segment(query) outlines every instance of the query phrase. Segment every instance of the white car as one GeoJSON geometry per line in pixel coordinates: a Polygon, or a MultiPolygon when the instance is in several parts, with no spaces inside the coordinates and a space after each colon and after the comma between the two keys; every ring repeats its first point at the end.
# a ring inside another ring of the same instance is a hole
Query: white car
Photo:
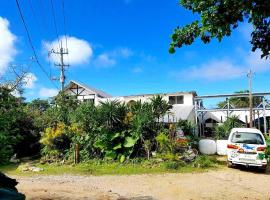
{"type": "Polygon", "coordinates": [[[259,167],[260,169],[265,170],[266,170],[267,166],[267,161],[265,153],[265,151],[267,147],[266,141],[263,134],[258,129],[252,128],[233,128],[230,133],[228,140],[227,149],[227,157],[228,167],[232,167],[236,165],[253,166],[259,167]]]}

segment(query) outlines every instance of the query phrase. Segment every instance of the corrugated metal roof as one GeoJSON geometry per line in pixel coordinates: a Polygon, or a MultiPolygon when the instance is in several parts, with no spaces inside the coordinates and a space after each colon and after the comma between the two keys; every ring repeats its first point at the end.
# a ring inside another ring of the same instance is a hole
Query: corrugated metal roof
{"type": "Polygon", "coordinates": [[[174,107],[170,110],[170,114],[169,115],[165,115],[164,118],[164,122],[168,122],[177,121],[175,120],[179,121],[181,118],[181,120],[185,120],[189,119],[189,117],[193,114],[195,114],[194,110],[194,106],[193,105],[189,106],[185,105],[180,105],[182,106],[172,106],[174,107]]]}

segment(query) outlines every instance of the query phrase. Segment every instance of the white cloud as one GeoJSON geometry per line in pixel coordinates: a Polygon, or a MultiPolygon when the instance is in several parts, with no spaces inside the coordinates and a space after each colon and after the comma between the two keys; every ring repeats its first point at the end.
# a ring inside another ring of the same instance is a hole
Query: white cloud
{"type": "Polygon", "coordinates": [[[122,47],[121,48],[117,48],[111,52],[109,53],[108,54],[113,57],[128,58],[132,56],[134,54],[133,51],[128,48],[122,47]]]}
{"type": "Polygon", "coordinates": [[[244,72],[241,68],[237,67],[234,66],[230,61],[226,60],[212,60],[210,61],[205,63],[199,66],[193,66],[188,68],[188,69],[178,72],[180,73],[176,73],[177,78],[178,77],[183,76],[181,77],[195,79],[199,78],[213,81],[216,80],[232,79],[240,76],[245,73],[244,72]]]}
{"type": "Polygon", "coordinates": [[[149,63],[156,61],[156,57],[154,56],[143,53],[140,53],[139,57],[140,57],[146,62],[151,62],[149,63]]]}
{"type": "Polygon", "coordinates": [[[10,62],[12,62],[17,52],[16,47],[15,49],[16,36],[10,31],[9,26],[9,22],[7,19],[0,17],[0,75],[3,75],[6,71],[10,62]]]}
{"type": "Polygon", "coordinates": [[[270,60],[260,59],[261,51],[257,51],[255,52],[250,52],[242,57],[243,58],[239,57],[237,61],[242,60],[242,64],[234,64],[237,62],[230,59],[216,59],[208,61],[200,65],[188,67],[187,69],[176,72],[170,73],[177,78],[192,79],[201,79],[205,80],[214,81],[234,79],[243,76],[247,73],[250,68],[254,72],[259,73],[264,72],[270,70],[270,60]]]}
{"type": "Polygon", "coordinates": [[[134,73],[137,74],[143,72],[143,69],[140,67],[136,67],[131,70],[133,74],[134,73]]]}
{"type": "Polygon", "coordinates": [[[267,61],[264,57],[262,60],[261,55],[261,51],[258,51],[254,52],[250,52],[246,58],[247,66],[253,70],[253,71],[258,72],[262,72],[270,70],[270,62],[269,58],[267,61]]]}
{"type": "Polygon", "coordinates": [[[46,98],[56,96],[58,94],[58,90],[57,89],[42,87],[39,91],[39,96],[42,98],[46,98]]]}
{"type": "MultiPolygon", "coordinates": [[[[67,62],[71,65],[79,65],[88,63],[93,55],[93,50],[90,44],[85,40],[70,36],[67,36],[68,53],[70,54],[64,56],[64,59],[67,64],[67,62]]],[[[52,49],[60,51],[59,50],[59,44],[57,39],[53,41],[47,41],[43,42],[43,47],[47,55],[47,52],[52,50],[52,49]]],[[[53,62],[59,63],[60,59],[59,55],[58,55],[52,53],[50,57],[53,62]]],[[[65,37],[61,35],[60,40],[60,42],[61,40],[64,47],[65,45],[65,37]]]]}
{"type": "Polygon", "coordinates": [[[95,59],[94,63],[96,67],[105,68],[113,66],[116,64],[116,60],[115,60],[108,55],[109,54],[104,53],[102,54],[101,54],[95,59]]]}
{"type": "Polygon", "coordinates": [[[31,89],[33,89],[35,87],[35,83],[37,80],[37,76],[36,78],[35,74],[31,73],[27,73],[24,78],[23,80],[24,84],[24,88],[31,89]]]}

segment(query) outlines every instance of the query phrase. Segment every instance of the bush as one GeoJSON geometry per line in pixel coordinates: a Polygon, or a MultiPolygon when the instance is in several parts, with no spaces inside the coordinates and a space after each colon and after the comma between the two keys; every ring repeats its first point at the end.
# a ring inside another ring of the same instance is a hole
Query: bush
{"type": "Polygon", "coordinates": [[[182,161],[167,161],[164,163],[164,167],[167,169],[174,170],[176,170],[182,167],[186,166],[186,163],[182,161]]]}
{"type": "Polygon", "coordinates": [[[195,125],[191,122],[187,120],[179,120],[177,124],[177,127],[181,128],[181,129],[184,133],[186,135],[193,135],[194,133],[195,125]]]}
{"type": "Polygon", "coordinates": [[[216,159],[216,158],[204,155],[200,155],[202,156],[198,156],[195,160],[193,164],[194,167],[201,168],[206,168],[213,167],[219,162],[216,159]]]}
{"type": "Polygon", "coordinates": [[[227,139],[229,135],[232,128],[244,127],[243,126],[243,125],[239,120],[237,116],[232,116],[230,117],[222,124],[215,127],[216,137],[216,139],[227,139]]]}
{"type": "Polygon", "coordinates": [[[172,150],[172,143],[168,136],[168,132],[167,134],[166,131],[163,131],[159,133],[155,138],[158,145],[158,148],[157,148],[159,152],[164,153],[173,151],[172,150]]]}
{"type": "Polygon", "coordinates": [[[266,149],[265,153],[266,157],[269,161],[270,163],[270,138],[268,137],[266,137],[267,148],[266,149]]]}

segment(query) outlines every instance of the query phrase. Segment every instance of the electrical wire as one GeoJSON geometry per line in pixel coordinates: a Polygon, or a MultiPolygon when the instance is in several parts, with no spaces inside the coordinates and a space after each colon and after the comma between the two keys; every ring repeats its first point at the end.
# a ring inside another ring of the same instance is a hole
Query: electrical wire
{"type": "Polygon", "coordinates": [[[42,71],[52,83],[57,89],[59,89],[56,85],[51,79],[51,78],[45,69],[42,65],[39,60],[31,38],[30,33],[27,26],[23,15],[22,10],[21,8],[18,0],[14,0],[16,1],[16,3],[20,16],[21,19],[23,24],[26,31],[27,36],[29,43],[34,55],[35,59],[36,62],[42,71]]]}
{"type": "Polygon", "coordinates": [[[50,0],[51,7],[53,18],[54,26],[58,42],[59,46],[60,49],[62,46],[62,41],[60,44],[60,40],[58,32],[56,20],[56,16],[54,10],[53,0],[50,0]]]}
{"type": "Polygon", "coordinates": [[[62,9],[63,13],[64,25],[64,33],[65,37],[66,49],[68,49],[67,40],[67,35],[66,20],[65,7],[64,0],[61,0],[62,9]]]}

